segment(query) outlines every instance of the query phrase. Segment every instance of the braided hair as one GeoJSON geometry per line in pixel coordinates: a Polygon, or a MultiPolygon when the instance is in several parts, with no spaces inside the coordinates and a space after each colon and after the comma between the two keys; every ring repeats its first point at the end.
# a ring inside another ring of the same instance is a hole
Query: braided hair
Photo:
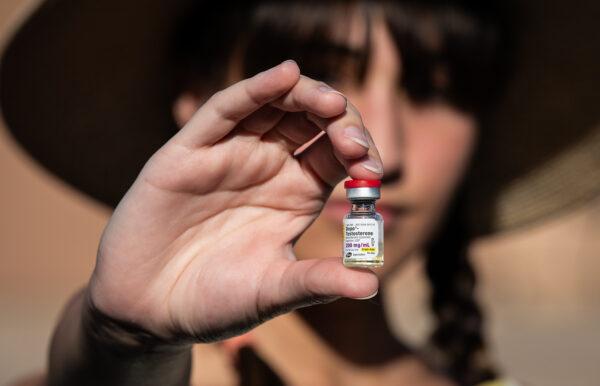
{"type": "Polygon", "coordinates": [[[469,237],[464,214],[464,195],[461,191],[449,212],[445,222],[439,230],[439,234],[428,247],[425,269],[431,288],[430,306],[437,322],[436,326],[430,335],[427,356],[435,366],[461,385],[472,385],[495,378],[496,372],[486,350],[486,343],[484,333],[484,317],[476,298],[476,276],[468,252],[469,237]]]}

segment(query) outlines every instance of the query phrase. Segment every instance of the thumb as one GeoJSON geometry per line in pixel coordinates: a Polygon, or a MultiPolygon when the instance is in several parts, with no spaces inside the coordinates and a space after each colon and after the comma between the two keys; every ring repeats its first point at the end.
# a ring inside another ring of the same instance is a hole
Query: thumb
{"type": "Polygon", "coordinates": [[[365,269],[344,267],[340,258],[333,258],[302,260],[290,262],[283,270],[277,284],[278,288],[268,292],[273,293],[273,298],[269,300],[271,310],[277,313],[305,306],[332,301],[339,297],[344,297],[358,299],[367,299],[376,295],[378,290],[378,278],[372,271],[365,269]],[[280,312],[274,311],[280,308],[280,312]]]}

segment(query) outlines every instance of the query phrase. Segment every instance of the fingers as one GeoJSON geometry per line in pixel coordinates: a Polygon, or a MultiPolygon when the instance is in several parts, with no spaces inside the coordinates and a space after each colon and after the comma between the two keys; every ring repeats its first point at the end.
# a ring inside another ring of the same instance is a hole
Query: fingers
{"type": "Polygon", "coordinates": [[[275,125],[279,123],[286,113],[286,112],[268,104],[263,106],[258,110],[245,119],[240,122],[240,127],[247,132],[256,135],[260,137],[266,132],[272,129],[275,125]]]}
{"type": "Polygon", "coordinates": [[[318,116],[314,114],[308,113],[307,118],[313,122],[328,134],[334,148],[344,160],[350,161],[360,159],[364,161],[370,160],[374,162],[364,162],[364,167],[368,170],[382,176],[381,158],[369,132],[364,126],[361,115],[351,102],[348,102],[345,113],[339,116],[329,119],[318,116]]]}
{"type": "Polygon", "coordinates": [[[326,134],[319,138],[299,156],[299,160],[303,169],[313,177],[332,187],[336,185],[344,178],[348,175],[356,179],[381,179],[381,174],[373,171],[368,168],[381,169],[380,163],[372,160],[367,156],[351,160],[345,159],[334,149],[330,139],[326,134]]]}
{"type": "Polygon", "coordinates": [[[270,130],[278,121],[282,114],[278,110],[289,112],[307,111],[324,118],[336,116],[345,110],[346,100],[342,95],[325,84],[300,75],[297,64],[290,60],[248,79],[239,82],[213,95],[194,115],[190,121],[177,135],[178,139],[189,147],[195,147],[214,144],[239,126],[255,134],[261,135],[270,130]]]}
{"type": "Polygon", "coordinates": [[[259,109],[264,105],[280,97],[286,93],[298,82],[300,74],[297,64],[290,60],[284,62],[277,66],[258,74],[251,78],[243,80],[215,94],[196,112],[192,118],[176,136],[176,140],[189,147],[196,147],[213,144],[222,138],[238,125],[240,121],[259,109]]]}
{"type": "Polygon", "coordinates": [[[261,310],[261,314],[268,317],[297,308],[314,304],[328,302],[340,297],[359,299],[367,299],[377,294],[379,282],[377,277],[372,271],[365,269],[348,268],[343,265],[340,258],[315,259],[287,262],[277,268],[279,280],[270,281],[261,288],[261,292],[264,296],[257,307],[261,310]]]}
{"type": "Polygon", "coordinates": [[[298,305],[308,305],[316,299],[334,297],[343,297],[359,299],[369,298],[378,292],[378,278],[372,271],[365,269],[355,269],[344,267],[339,257],[320,259],[302,260],[291,263],[284,273],[280,285],[280,292],[285,298],[279,300],[284,304],[290,303],[298,305]]]}
{"type": "Polygon", "coordinates": [[[383,174],[383,168],[380,156],[371,136],[365,127],[358,111],[349,101],[345,113],[333,118],[323,118],[311,113],[307,113],[307,118],[327,134],[312,145],[301,155],[301,162],[305,170],[317,176],[331,186],[335,186],[344,176],[348,175],[356,179],[380,179],[383,174]]]}
{"type": "Polygon", "coordinates": [[[289,92],[265,106],[255,113],[250,115],[241,122],[241,127],[255,134],[261,135],[267,132],[273,128],[277,122],[277,112],[284,114],[281,112],[309,112],[317,116],[325,118],[337,116],[345,111],[346,107],[346,98],[340,93],[334,90],[326,84],[301,75],[299,80],[289,92]]]}
{"type": "Polygon", "coordinates": [[[336,116],[344,112],[346,108],[346,98],[339,92],[322,82],[314,80],[301,74],[299,81],[290,92],[278,99],[272,102],[273,106],[289,112],[306,111],[324,118],[328,118],[336,116]]]}
{"type": "MultiPolygon", "coordinates": [[[[308,111],[304,114],[294,113],[288,114],[280,121],[274,127],[265,139],[279,140],[292,153],[303,144],[312,139],[322,130],[327,133],[327,137],[322,137],[305,150],[300,157],[305,170],[313,174],[328,184],[333,186],[347,175],[359,179],[379,179],[384,174],[380,155],[370,134],[364,126],[360,113],[350,102],[346,100],[344,111],[340,114],[328,118],[322,110],[317,114],[313,111],[308,111]]],[[[314,81],[301,77],[300,81],[291,92],[271,104],[282,106],[287,103],[286,109],[305,108],[310,104],[311,92],[307,91],[315,87],[314,81]]],[[[329,93],[338,93],[329,89],[329,93]]]]}
{"type": "MultiPolygon", "coordinates": [[[[383,175],[383,170],[382,161],[377,148],[368,130],[365,128],[364,130],[369,144],[369,148],[366,155],[358,158],[349,158],[343,155],[340,155],[342,158],[349,176],[356,179],[380,179],[383,175]]],[[[341,151],[336,149],[336,153],[342,153],[341,151]]]]}
{"type": "Polygon", "coordinates": [[[263,141],[275,141],[280,143],[288,152],[293,153],[299,148],[306,143],[322,132],[322,130],[306,118],[306,114],[299,112],[293,113],[286,113],[284,117],[276,124],[274,128],[263,137],[263,141]]]}
{"type": "Polygon", "coordinates": [[[327,138],[321,138],[315,142],[316,147],[305,154],[307,168],[324,176],[324,181],[333,186],[344,176],[343,171],[354,178],[369,179],[381,178],[383,171],[380,157],[371,137],[365,128],[360,115],[356,108],[341,94],[323,83],[300,75],[297,64],[292,61],[286,61],[279,65],[248,79],[242,81],[212,96],[196,113],[188,124],[175,136],[175,140],[190,148],[214,144],[237,127],[262,139],[264,134],[277,127],[277,133],[271,133],[266,139],[280,142],[291,152],[316,135],[320,129],[325,131],[332,146],[327,145],[327,138]],[[296,113],[304,112],[313,125],[296,113]],[[329,152],[336,156],[322,154],[320,152],[329,152]],[[335,179],[331,176],[342,176],[335,179]]]}

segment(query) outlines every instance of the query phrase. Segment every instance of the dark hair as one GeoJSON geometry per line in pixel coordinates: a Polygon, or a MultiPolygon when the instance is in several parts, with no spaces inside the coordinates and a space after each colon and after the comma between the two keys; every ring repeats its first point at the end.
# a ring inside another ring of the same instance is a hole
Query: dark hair
{"type": "Polygon", "coordinates": [[[469,239],[469,231],[466,222],[466,199],[464,190],[460,190],[457,194],[444,222],[439,229],[437,237],[433,238],[427,249],[427,258],[425,268],[431,287],[430,305],[437,322],[429,340],[429,346],[425,348],[425,356],[434,367],[441,370],[461,385],[474,385],[493,378],[496,373],[486,348],[486,343],[483,331],[484,318],[480,307],[476,299],[476,276],[468,255],[469,239]]]}
{"type": "Polygon", "coordinates": [[[371,28],[366,28],[365,45],[359,49],[350,48],[342,41],[334,42],[332,35],[345,36],[351,24],[347,21],[359,11],[369,25],[374,2],[384,8],[385,20],[402,56],[403,73],[399,87],[405,89],[413,101],[425,103],[434,100],[444,100],[458,108],[478,115],[492,105],[502,90],[503,81],[510,67],[506,34],[506,12],[494,1],[461,0],[383,1],[378,2],[341,0],[272,1],[197,2],[196,9],[191,10],[177,32],[173,55],[178,71],[178,89],[211,93],[223,87],[227,80],[228,63],[234,59],[242,64],[242,76],[247,77],[291,58],[299,63],[304,74],[323,81],[334,83],[344,69],[342,76],[354,76],[358,82],[363,80],[370,54],[369,36],[371,28]]]}
{"type": "MultiPolygon", "coordinates": [[[[233,59],[241,65],[241,76],[250,76],[290,58],[298,62],[303,74],[332,84],[343,70],[343,77],[352,76],[358,83],[364,79],[370,55],[369,36],[373,2],[363,1],[275,1],[249,2],[203,2],[190,15],[179,35],[176,59],[179,65],[181,87],[208,93],[222,87],[227,79],[227,64],[233,59]],[[331,38],[336,34],[344,36],[352,15],[363,15],[367,24],[364,48],[353,48],[331,38]],[[208,34],[209,39],[199,39],[200,34],[208,34]]],[[[493,1],[460,1],[422,0],[418,1],[380,1],[377,6],[383,7],[385,20],[401,54],[403,71],[400,85],[414,102],[423,103],[440,100],[480,117],[495,102],[509,68],[505,19],[499,16],[504,14],[493,1]]],[[[474,295],[475,275],[467,256],[468,236],[458,203],[449,214],[447,221],[429,247],[426,268],[432,291],[431,305],[438,323],[431,336],[429,351],[432,365],[464,386],[492,378],[494,372],[487,358],[482,330],[483,318],[474,295]]]]}

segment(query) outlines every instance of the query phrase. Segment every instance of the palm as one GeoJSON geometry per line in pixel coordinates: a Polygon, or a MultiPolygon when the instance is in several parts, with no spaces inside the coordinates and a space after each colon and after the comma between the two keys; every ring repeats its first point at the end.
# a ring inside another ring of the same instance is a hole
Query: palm
{"type": "MultiPolygon", "coordinates": [[[[295,157],[292,150],[317,132],[308,130],[300,136],[287,136],[285,127],[270,131],[267,123],[250,115],[209,146],[190,146],[188,134],[194,127],[185,128],[151,158],[132,187],[117,208],[103,236],[93,283],[96,290],[95,301],[110,315],[137,323],[145,328],[164,336],[182,335],[207,340],[238,332],[272,315],[319,297],[335,296],[312,285],[311,269],[323,280],[322,275],[339,276],[339,262],[336,268],[323,266],[336,263],[315,261],[295,262],[291,245],[318,215],[335,179],[341,178],[345,172],[341,164],[323,165],[324,171],[316,171],[315,163],[331,159],[332,147],[326,137],[318,140],[305,156],[295,157]]],[[[280,110],[280,123],[304,120],[304,113],[280,110]]]]}

